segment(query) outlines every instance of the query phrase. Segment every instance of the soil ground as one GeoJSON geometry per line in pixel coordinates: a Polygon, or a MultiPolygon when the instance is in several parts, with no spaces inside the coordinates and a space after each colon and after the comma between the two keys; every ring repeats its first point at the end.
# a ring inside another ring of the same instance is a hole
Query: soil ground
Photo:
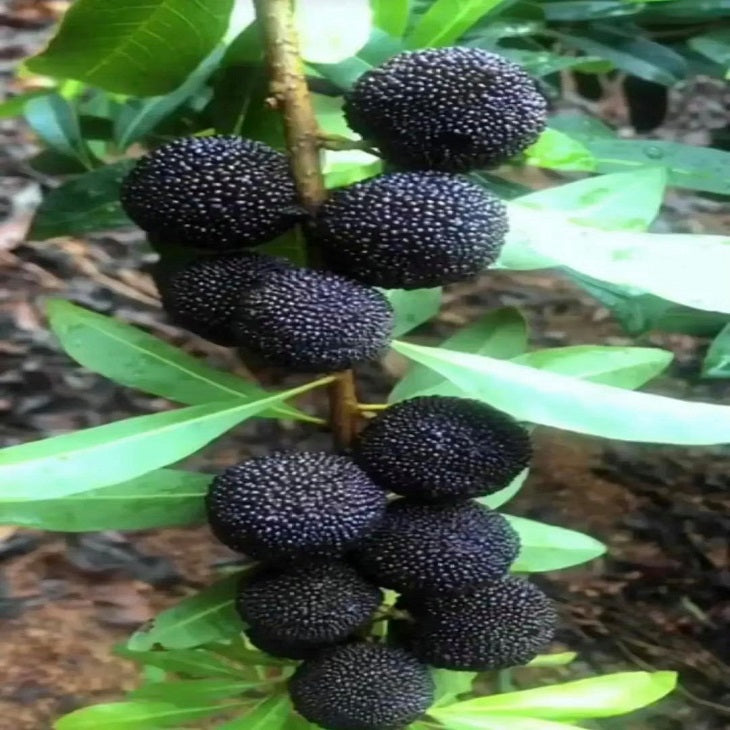
{"type": "MultiPolygon", "coordinates": [[[[633,730],[717,730],[730,727],[730,577],[727,536],[730,529],[730,480],[726,450],[639,445],[592,439],[547,429],[536,430],[536,460],[527,486],[509,508],[514,513],[591,533],[611,546],[607,557],[582,568],[541,576],[539,582],[560,605],[563,622],[555,647],[576,649],[580,658],[568,668],[517,675],[521,683],[646,668],[677,669],[682,687],[672,698],[627,721],[604,721],[601,728],[633,730]]],[[[110,654],[111,647],[159,610],[208,583],[232,555],[213,541],[204,527],[129,534],[56,535],[0,526],[0,730],[45,730],[60,715],[87,703],[114,700],[135,684],[135,668],[110,654]]],[[[151,259],[137,232],[39,243],[22,242],[27,219],[44,186],[53,184],[24,163],[34,145],[24,126],[0,121],[0,360],[0,440],[5,446],[172,406],[167,401],[120,387],[82,369],[62,353],[47,328],[42,307],[49,296],[63,297],[143,327],[223,368],[242,370],[234,354],[183,333],[165,322],[146,271],[151,259]]],[[[632,343],[597,303],[559,275],[540,272],[527,275],[490,274],[476,282],[449,289],[446,306],[436,321],[415,333],[419,340],[433,344],[492,306],[519,306],[530,320],[532,347],[632,343]]],[[[278,446],[321,447],[327,443],[326,433],[258,420],[235,431],[188,463],[210,471],[278,446]]],[[[682,398],[729,403],[730,391],[725,383],[700,381],[698,367],[708,342],[687,336],[652,334],[641,342],[673,350],[676,360],[667,374],[648,389],[682,398]]],[[[5,73],[43,37],[48,19],[62,3],[4,3],[0,24],[0,71],[5,73]]],[[[672,193],[661,224],[670,229],[728,233],[730,210],[721,204],[672,193]]],[[[360,371],[361,400],[381,401],[404,364],[395,357],[360,371]]]]}

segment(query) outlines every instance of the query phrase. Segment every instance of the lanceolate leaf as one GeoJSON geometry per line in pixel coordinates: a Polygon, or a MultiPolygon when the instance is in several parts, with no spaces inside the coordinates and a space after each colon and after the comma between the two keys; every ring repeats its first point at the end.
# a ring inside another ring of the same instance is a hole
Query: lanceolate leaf
{"type": "Polygon", "coordinates": [[[592,171],[596,169],[596,161],[591,152],[579,141],[555,129],[546,129],[541,135],[537,142],[528,148],[525,152],[527,163],[536,166],[559,170],[571,170],[592,171]]]}
{"type": "Polygon", "coordinates": [[[520,537],[520,554],[510,570],[516,573],[542,572],[567,568],[587,562],[600,556],[606,552],[606,546],[589,536],[578,532],[511,515],[505,515],[520,537]]]}
{"type": "Polygon", "coordinates": [[[529,473],[529,469],[524,469],[507,487],[494,493],[477,499],[481,503],[493,509],[495,509],[511,500],[522,488],[526,480],[529,473]]]}
{"type": "Polygon", "coordinates": [[[132,418],[47,439],[11,447],[0,452],[0,499],[46,499],[79,493],[124,481],[179,460],[202,447],[232,427],[280,401],[303,390],[295,389],[246,404],[234,401],[196,406],[132,418]]]}
{"type": "Polygon", "coordinates": [[[203,499],[212,476],[168,469],[152,472],[120,484],[51,499],[32,500],[0,499],[0,524],[22,525],[50,531],[81,532],[108,530],[140,530],[158,527],[180,526],[201,523],[205,517],[203,499]]]}
{"type": "Polygon", "coordinates": [[[228,680],[241,677],[241,667],[237,667],[224,661],[213,653],[203,649],[148,651],[132,651],[123,646],[114,650],[116,654],[146,666],[154,667],[186,677],[197,678],[223,678],[228,680]]]}
{"type": "Polygon", "coordinates": [[[708,351],[703,364],[703,376],[710,378],[726,378],[730,377],[730,325],[728,323],[718,335],[712,343],[708,351]]]}
{"type": "MultiPolygon", "coordinates": [[[[235,400],[248,403],[270,395],[257,385],[225,372],[214,369],[171,345],[133,326],[110,317],[93,312],[64,300],[51,300],[47,306],[51,326],[67,353],[82,365],[121,384],[189,405],[205,404],[214,401],[235,400]]],[[[293,407],[278,404],[268,414],[312,420],[293,407]]]]}
{"type": "Polygon", "coordinates": [[[64,183],[47,194],[35,214],[28,236],[30,240],[43,240],[59,236],[77,235],[88,232],[131,226],[131,222],[123,211],[119,202],[119,192],[122,180],[134,163],[129,160],[124,160],[87,172],[68,182],[64,183]]]}
{"type": "Polygon", "coordinates": [[[143,686],[131,692],[128,696],[132,699],[154,700],[174,703],[180,707],[199,706],[203,704],[240,696],[248,690],[266,686],[272,684],[266,680],[254,682],[231,678],[225,679],[204,678],[199,679],[164,682],[154,682],[143,686]]]}
{"type": "Polygon", "coordinates": [[[271,697],[260,704],[254,709],[240,717],[219,727],[218,730],[289,730],[290,726],[291,705],[287,696],[283,694],[271,697]]]}
{"type": "Polygon", "coordinates": [[[54,725],[55,730],[140,730],[157,730],[163,727],[177,727],[210,716],[231,712],[249,705],[251,701],[232,701],[218,705],[203,702],[199,707],[183,707],[167,702],[143,701],[111,703],[91,706],[73,712],[59,719],[54,725]]]}
{"type": "Polygon", "coordinates": [[[234,608],[235,589],[240,579],[240,574],[231,575],[159,614],[154,620],[151,627],[139,630],[130,639],[127,646],[131,651],[148,651],[157,644],[170,649],[188,649],[212,642],[229,638],[240,633],[242,629],[241,620],[234,608]]]}
{"type": "Polygon", "coordinates": [[[401,37],[405,31],[408,21],[410,9],[410,0],[371,0],[371,4],[373,9],[373,25],[395,37],[401,37]]]}
{"type": "Polygon", "coordinates": [[[490,695],[441,708],[430,713],[442,720],[451,717],[478,719],[486,714],[497,714],[505,716],[525,716],[538,719],[572,721],[621,715],[656,702],[674,689],[677,679],[676,672],[626,672],[523,691],[490,695]]]}
{"type": "Polygon", "coordinates": [[[545,654],[539,655],[529,662],[526,666],[534,668],[555,667],[559,667],[567,665],[573,662],[578,656],[576,652],[560,652],[562,653],[545,654]]]}
{"type": "MultiPolygon", "coordinates": [[[[527,323],[517,308],[500,308],[489,312],[475,322],[460,330],[441,344],[442,348],[456,351],[487,355],[492,357],[508,359],[522,354],[527,346],[527,323]]],[[[419,395],[430,394],[437,391],[442,395],[460,395],[459,389],[445,381],[441,375],[424,366],[412,363],[406,376],[396,384],[389,397],[389,402],[395,402],[419,395]]]]}
{"type": "Polygon", "coordinates": [[[451,381],[464,392],[511,414],[521,420],[609,438],[641,442],[687,444],[716,444],[730,442],[730,407],[704,403],[688,402],[656,395],[634,392],[535,369],[498,359],[415,345],[397,341],[392,346],[404,355],[433,369],[451,381]]]}
{"type": "Polygon", "coordinates": [[[433,712],[448,730],[582,730],[576,726],[562,723],[519,716],[506,716],[498,714],[481,714],[477,716],[461,716],[456,714],[445,716],[433,712]]]}
{"type": "Polygon", "coordinates": [[[140,96],[164,94],[176,88],[224,36],[234,0],[148,0],[142,4],[137,0],[77,0],[67,12],[59,30],[45,51],[26,62],[29,68],[38,74],[75,79],[109,91],[140,96]]]}
{"type": "Polygon", "coordinates": [[[395,289],[384,291],[395,312],[395,319],[394,336],[399,336],[411,331],[437,314],[440,308],[442,292],[441,287],[437,288],[409,290],[395,289]]]}
{"type": "Polygon", "coordinates": [[[420,19],[416,26],[406,39],[407,47],[416,48],[450,45],[486,15],[502,4],[505,0],[436,0],[420,19]]]}

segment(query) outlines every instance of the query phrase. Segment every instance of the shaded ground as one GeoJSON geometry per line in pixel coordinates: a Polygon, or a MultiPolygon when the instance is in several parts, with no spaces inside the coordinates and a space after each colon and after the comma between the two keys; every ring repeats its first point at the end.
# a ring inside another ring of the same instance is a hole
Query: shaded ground
{"type": "MultiPolygon", "coordinates": [[[[588,532],[610,544],[610,556],[587,567],[542,577],[539,582],[559,602],[564,621],[557,645],[578,649],[580,660],[554,673],[563,678],[635,668],[673,668],[681,672],[683,691],[640,718],[603,723],[607,729],[710,730],[730,727],[730,583],[727,536],[730,529],[730,480],[725,449],[684,449],[601,441],[539,428],[535,464],[530,481],[509,511],[588,532]]],[[[204,528],[125,535],[58,536],[0,527],[0,730],[44,730],[56,716],[87,703],[115,699],[135,682],[132,666],[110,655],[110,647],[159,610],[207,583],[230,554],[211,540],[204,528]]],[[[164,322],[144,268],[151,259],[135,233],[38,244],[19,243],[28,214],[46,181],[23,164],[31,147],[25,132],[14,123],[1,122],[0,131],[0,333],[0,440],[3,446],[170,407],[169,402],[119,387],[80,368],[59,350],[44,321],[43,302],[50,296],[61,296],[142,326],[223,368],[242,370],[231,353],[184,334],[164,322]]],[[[564,279],[542,273],[516,276],[496,274],[451,290],[438,321],[417,333],[424,342],[435,342],[492,306],[518,305],[530,319],[533,347],[585,343],[629,343],[603,310],[564,279]]],[[[191,461],[192,466],[215,469],[279,445],[324,446],[328,438],[320,432],[266,421],[244,426],[191,461]]],[[[728,386],[697,381],[697,364],[707,343],[684,336],[656,336],[645,340],[676,352],[675,365],[651,390],[685,398],[728,403],[728,386]]],[[[672,229],[727,233],[729,218],[727,206],[672,194],[661,224],[672,229]]],[[[403,365],[397,358],[389,358],[383,367],[366,368],[361,378],[363,400],[381,400],[403,365]]],[[[4,31],[9,66],[38,37],[36,29],[3,28],[0,12],[0,47],[4,31]]],[[[32,21],[41,3],[19,3],[12,18],[32,21]]]]}

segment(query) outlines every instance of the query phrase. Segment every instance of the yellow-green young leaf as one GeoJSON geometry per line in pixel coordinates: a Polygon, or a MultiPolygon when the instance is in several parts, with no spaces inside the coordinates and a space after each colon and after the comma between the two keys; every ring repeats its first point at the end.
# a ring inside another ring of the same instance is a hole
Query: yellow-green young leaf
{"type": "Polygon", "coordinates": [[[478,675],[476,672],[456,671],[441,669],[436,669],[431,672],[435,683],[435,706],[441,706],[450,704],[456,701],[457,697],[471,692],[474,681],[478,675]]]}
{"type": "Polygon", "coordinates": [[[566,134],[553,129],[546,129],[535,143],[526,150],[526,162],[531,165],[559,170],[592,171],[596,169],[596,160],[590,151],[579,141],[570,137],[566,134]]]}
{"type": "Polygon", "coordinates": [[[676,687],[677,675],[673,672],[626,672],[522,691],[490,695],[448,706],[431,712],[439,720],[451,716],[462,718],[479,718],[486,714],[496,714],[506,716],[524,716],[537,719],[574,721],[585,719],[608,717],[625,714],[654,703],[672,691],[676,687]]]}
{"type": "Polygon", "coordinates": [[[234,0],[206,0],[202,2],[187,0],[117,0],[77,0],[66,13],[57,33],[44,51],[27,62],[27,66],[36,73],[61,78],[71,78],[108,91],[138,96],[150,96],[167,93],[177,87],[224,36],[234,0]]]}
{"type": "Polygon", "coordinates": [[[169,469],[161,469],[122,483],[85,492],[50,499],[20,500],[12,497],[0,498],[0,524],[18,525],[51,531],[80,532],[111,530],[140,530],[158,527],[181,526],[205,522],[203,497],[213,476],[169,469]]]}
{"type": "Polygon", "coordinates": [[[711,235],[641,233],[629,231],[605,231],[573,223],[561,212],[532,209],[512,200],[508,205],[510,230],[496,267],[524,270],[557,266],[563,266],[598,280],[648,293],[691,307],[730,314],[730,291],[725,274],[730,270],[730,237],[711,235]]]}
{"type": "Polygon", "coordinates": [[[653,348],[580,345],[546,349],[524,354],[512,359],[512,362],[597,383],[629,389],[638,388],[665,370],[673,359],[673,354],[669,351],[653,348]]]}
{"type": "Polygon", "coordinates": [[[572,222],[605,230],[625,230],[642,231],[647,229],[657,215],[662,204],[668,178],[667,167],[649,166],[633,171],[601,175],[534,192],[519,198],[519,203],[534,208],[564,211],[572,222]]]}
{"type": "Polygon", "coordinates": [[[661,396],[635,392],[581,380],[493,358],[415,345],[396,340],[392,347],[407,357],[428,366],[448,379],[464,392],[508,413],[521,420],[603,437],[642,442],[704,445],[730,443],[730,407],[685,401],[661,396]]]}
{"type": "Polygon", "coordinates": [[[124,702],[95,705],[74,711],[58,720],[54,725],[55,730],[120,730],[158,730],[163,727],[175,727],[207,717],[234,711],[250,704],[250,700],[224,703],[219,705],[204,704],[199,707],[180,707],[172,703],[147,701],[124,702]]]}
{"type": "Polygon", "coordinates": [[[368,0],[347,0],[347,2],[331,2],[323,3],[323,0],[295,0],[295,15],[302,56],[305,60],[312,63],[333,64],[356,55],[367,42],[372,28],[372,11],[368,0]]]}
{"type": "Polygon", "coordinates": [[[410,10],[410,0],[371,0],[371,4],[373,12],[373,25],[381,29],[394,37],[399,38],[403,35],[406,29],[408,22],[410,10]]]}
{"type": "Polygon", "coordinates": [[[445,717],[437,716],[447,730],[581,730],[578,726],[527,717],[506,716],[497,714],[484,714],[477,716],[462,717],[454,714],[445,717]]]}
{"type": "Polygon", "coordinates": [[[547,668],[564,666],[573,662],[578,656],[577,652],[564,652],[560,653],[539,655],[529,662],[526,666],[533,668],[547,668]]]}
{"type": "Polygon", "coordinates": [[[520,491],[524,484],[529,473],[529,469],[524,469],[508,486],[496,492],[483,497],[478,498],[477,501],[493,509],[495,509],[509,501],[520,491]]]}
{"type": "MultiPolygon", "coordinates": [[[[475,322],[462,329],[441,343],[440,347],[459,352],[466,352],[504,359],[513,358],[523,353],[527,347],[528,331],[524,316],[515,308],[507,307],[493,310],[487,313],[475,322]]],[[[427,395],[437,391],[441,395],[463,395],[456,386],[451,386],[442,376],[427,367],[412,363],[405,377],[396,384],[389,396],[389,402],[395,402],[419,395],[427,395]]],[[[397,331],[394,336],[401,335],[397,331]]]]}
{"type": "Polygon", "coordinates": [[[606,552],[606,546],[593,538],[582,533],[515,516],[504,515],[520,536],[520,552],[511,570],[516,573],[542,572],[567,568],[587,562],[600,556],[606,552]]]}
{"type": "Polygon", "coordinates": [[[288,696],[281,694],[269,698],[249,712],[219,727],[218,730],[289,730],[290,726],[291,705],[288,696]]]}
{"type": "Polygon", "coordinates": [[[248,403],[233,401],[196,406],[137,417],[42,440],[7,448],[0,452],[0,499],[45,499],[83,492],[128,480],[179,460],[201,448],[226,431],[280,401],[311,388],[312,384],[248,403]]]}
{"type": "MultiPolygon", "coordinates": [[[[125,322],[91,311],[65,300],[50,300],[46,306],[52,329],[69,355],[83,366],[121,384],[189,405],[208,404],[214,401],[233,400],[251,402],[270,395],[257,385],[223,371],[217,370],[177,348],[125,322]]],[[[311,420],[307,415],[290,406],[276,405],[266,415],[311,420]]]]}
{"type": "Polygon", "coordinates": [[[158,644],[164,648],[175,649],[189,649],[213,642],[223,640],[240,634],[242,630],[241,620],[234,608],[236,588],[242,576],[238,573],[225,578],[157,615],[150,626],[141,629],[132,635],[127,645],[128,649],[135,652],[148,651],[158,644]]]}
{"type": "Polygon", "coordinates": [[[482,18],[502,4],[505,0],[435,0],[424,14],[406,39],[407,46],[412,49],[427,47],[448,46],[460,37],[482,18]]]}

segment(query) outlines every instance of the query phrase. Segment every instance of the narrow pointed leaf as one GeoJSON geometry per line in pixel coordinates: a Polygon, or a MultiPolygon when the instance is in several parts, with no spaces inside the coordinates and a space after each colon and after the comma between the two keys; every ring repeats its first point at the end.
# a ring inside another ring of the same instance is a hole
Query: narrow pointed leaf
{"type": "Polygon", "coordinates": [[[626,672],[522,691],[490,695],[467,701],[436,710],[431,713],[439,719],[454,716],[461,718],[478,718],[486,714],[497,714],[505,716],[525,716],[537,719],[572,721],[621,715],[652,704],[672,691],[676,685],[677,675],[673,672],[626,672]]]}
{"type": "Polygon", "coordinates": [[[562,569],[585,563],[606,553],[606,546],[594,538],[579,532],[511,515],[504,515],[520,536],[520,551],[517,559],[511,568],[512,572],[519,573],[541,572],[562,569]]]}
{"type": "Polygon", "coordinates": [[[371,4],[373,11],[373,25],[381,29],[394,37],[398,38],[402,36],[406,29],[408,22],[410,10],[410,0],[371,0],[371,4]]]}
{"type": "Polygon", "coordinates": [[[0,499],[45,499],[83,492],[128,480],[179,460],[201,448],[231,428],[298,391],[289,391],[249,403],[225,402],[196,406],[142,416],[8,448],[0,452],[0,499]]]}
{"type": "Polygon", "coordinates": [[[435,683],[435,706],[449,705],[456,701],[457,697],[471,692],[474,681],[478,675],[476,672],[456,671],[442,669],[436,669],[431,672],[435,683]]]}
{"type": "Polygon", "coordinates": [[[157,668],[186,677],[195,678],[221,678],[225,679],[240,678],[241,674],[241,667],[237,667],[223,660],[212,652],[204,649],[152,651],[132,651],[125,647],[117,647],[114,653],[125,658],[143,665],[157,668]]]}
{"type": "Polygon", "coordinates": [[[495,509],[511,500],[522,488],[529,474],[529,469],[524,469],[508,486],[494,493],[477,499],[477,501],[493,509],[495,509]]]}
{"type": "Polygon", "coordinates": [[[703,364],[703,376],[709,378],[726,378],[730,377],[730,324],[727,324],[713,341],[708,351],[703,364]]]}
{"type": "Polygon", "coordinates": [[[407,46],[414,49],[426,47],[447,46],[451,44],[479,21],[483,17],[503,3],[505,0],[435,0],[421,18],[406,40],[407,46]]]}
{"type": "Polygon", "coordinates": [[[558,667],[572,663],[579,655],[575,652],[560,652],[562,653],[547,654],[539,655],[529,662],[526,666],[533,668],[558,667]]]}
{"type": "Polygon", "coordinates": [[[706,445],[730,442],[730,407],[704,403],[690,402],[593,383],[492,358],[415,345],[396,340],[392,345],[398,352],[439,372],[464,392],[508,413],[521,420],[577,432],[621,440],[657,443],[706,445]]]}
{"type": "Polygon", "coordinates": [[[130,699],[139,700],[152,700],[173,703],[179,707],[194,707],[206,703],[211,703],[228,698],[239,697],[249,690],[270,685],[270,681],[264,680],[253,682],[243,680],[227,679],[205,678],[201,679],[149,683],[133,691],[128,695],[130,699]]]}
{"type": "MultiPolygon", "coordinates": [[[[268,393],[257,385],[225,372],[213,368],[173,346],[131,325],[110,317],[96,313],[65,300],[48,301],[47,308],[51,326],[67,353],[82,365],[121,384],[189,405],[207,404],[213,401],[234,400],[249,402],[268,397],[268,393]]],[[[270,414],[308,419],[307,415],[290,406],[278,405],[271,409],[270,414]]]]}
{"type": "Polygon", "coordinates": [[[437,314],[441,304],[442,288],[436,288],[410,290],[394,289],[384,291],[395,312],[395,322],[393,336],[400,336],[411,331],[437,314]]]}
{"type": "Polygon", "coordinates": [[[476,716],[469,716],[449,715],[445,717],[436,715],[447,730],[581,730],[578,726],[527,717],[518,717],[487,713],[476,716]]]}
{"type": "Polygon", "coordinates": [[[26,120],[39,137],[52,149],[66,156],[77,159],[87,167],[91,166],[90,153],[80,129],[78,117],[74,108],[68,100],[59,94],[48,94],[30,99],[25,105],[24,110],[26,120]]]}
{"type": "Polygon", "coordinates": [[[202,523],[205,519],[203,498],[213,475],[201,474],[163,468],[125,482],[81,493],[63,496],[51,499],[19,500],[12,497],[0,498],[0,524],[18,525],[51,531],[82,532],[109,530],[141,530],[159,527],[181,526],[202,523]]]}
{"type": "Polygon", "coordinates": [[[219,727],[218,730],[288,730],[291,711],[291,705],[286,695],[277,695],[266,700],[251,711],[240,717],[219,727]]]}

